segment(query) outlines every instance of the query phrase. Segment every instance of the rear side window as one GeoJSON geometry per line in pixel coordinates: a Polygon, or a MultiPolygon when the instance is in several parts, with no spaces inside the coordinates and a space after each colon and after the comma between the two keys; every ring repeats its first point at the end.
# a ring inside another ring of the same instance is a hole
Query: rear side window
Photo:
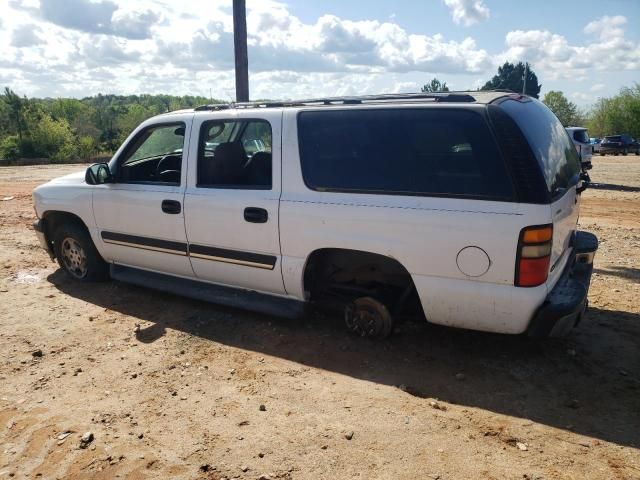
{"type": "Polygon", "coordinates": [[[237,120],[225,121],[213,120],[204,122],[201,126],[198,153],[197,178],[197,187],[204,188],[220,188],[258,190],[268,190],[272,188],[272,134],[269,122],[262,120],[237,120]]]}
{"type": "Polygon", "coordinates": [[[513,197],[513,187],[508,173],[484,118],[478,113],[467,110],[429,108],[425,109],[384,109],[316,111],[303,112],[298,115],[299,144],[304,181],[310,189],[321,190],[366,193],[467,197],[510,201],[513,197]]]}
{"type": "Polygon", "coordinates": [[[513,118],[525,136],[543,172],[549,193],[553,198],[557,198],[579,181],[580,161],[575,148],[568,134],[556,116],[543,104],[535,99],[524,102],[510,98],[499,105],[513,118]]]}

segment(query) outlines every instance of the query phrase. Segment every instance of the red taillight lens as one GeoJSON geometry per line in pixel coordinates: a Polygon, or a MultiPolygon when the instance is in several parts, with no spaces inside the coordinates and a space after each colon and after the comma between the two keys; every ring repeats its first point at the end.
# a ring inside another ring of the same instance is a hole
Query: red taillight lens
{"type": "Polygon", "coordinates": [[[549,270],[552,246],[553,229],[551,225],[527,227],[521,231],[519,239],[516,269],[515,285],[521,287],[533,287],[543,284],[547,279],[549,270]]]}
{"type": "Polygon", "coordinates": [[[550,256],[534,259],[528,259],[524,258],[520,260],[519,267],[519,273],[517,286],[525,287],[529,287],[541,285],[546,281],[548,275],[550,260],[550,256]]]}

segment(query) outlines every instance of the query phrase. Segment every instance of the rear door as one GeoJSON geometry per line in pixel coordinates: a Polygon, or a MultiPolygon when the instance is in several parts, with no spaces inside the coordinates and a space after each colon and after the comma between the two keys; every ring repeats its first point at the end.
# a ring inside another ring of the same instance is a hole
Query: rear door
{"type": "Polygon", "coordinates": [[[198,140],[191,143],[189,177],[185,194],[185,221],[191,264],[197,277],[205,281],[279,294],[285,293],[281,270],[281,256],[278,225],[279,221],[281,134],[282,112],[277,110],[266,110],[257,115],[252,112],[210,112],[197,114],[194,120],[193,131],[198,140]]]}

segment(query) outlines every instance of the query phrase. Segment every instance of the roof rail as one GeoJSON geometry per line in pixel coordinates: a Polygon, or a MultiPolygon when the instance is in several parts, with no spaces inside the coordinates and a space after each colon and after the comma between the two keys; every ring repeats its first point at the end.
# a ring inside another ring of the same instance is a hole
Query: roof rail
{"type": "Polygon", "coordinates": [[[456,92],[430,93],[388,94],[356,96],[329,97],[295,100],[273,101],[240,102],[236,103],[203,105],[195,108],[195,111],[215,111],[236,108],[269,108],[303,106],[324,105],[355,105],[355,104],[412,101],[456,102],[468,103],[477,101],[470,93],[456,92]]]}

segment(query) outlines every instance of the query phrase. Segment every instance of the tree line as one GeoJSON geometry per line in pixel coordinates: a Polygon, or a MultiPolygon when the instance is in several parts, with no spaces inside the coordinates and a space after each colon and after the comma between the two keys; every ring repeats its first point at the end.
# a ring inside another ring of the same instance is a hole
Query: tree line
{"type": "Polygon", "coordinates": [[[210,99],[196,96],[146,95],[99,95],[80,99],[64,98],[50,99],[23,98],[9,88],[5,88],[4,94],[0,95],[0,159],[31,158],[48,158],[55,162],[64,162],[110,154],[115,151],[135,127],[149,117],[170,111],[211,103],[210,99]]]}

